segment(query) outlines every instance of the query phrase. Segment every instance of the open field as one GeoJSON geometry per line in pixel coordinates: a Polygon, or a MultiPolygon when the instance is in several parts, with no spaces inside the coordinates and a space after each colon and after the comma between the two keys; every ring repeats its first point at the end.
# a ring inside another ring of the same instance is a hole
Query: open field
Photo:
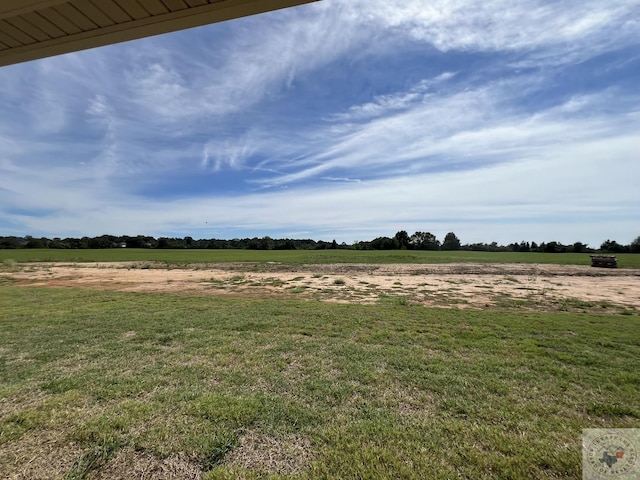
{"type": "MultiPolygon", "coordinates": [[[[137,261],[162,262],[173,265],[199,263],[256,262],[254,263],[275,262],[289,264],[313,264],[358,263],[373,264],[422,263],[431,264],[465,262],[478,263],[504,263],[590,265],[590,254],[576,254],[572,253],[558,254],[534,253],[451,251],[411,251],[407,250],[387,251],[325,250],[286,250],[282,251],[238,250],[174,250],[152,249],[128,249],[79,250],[35,249],[0,250],[0,262],[11,260],[20,262],[116,262],[137,261]]],[[[619,266],[623,268],[640,268],[640,254],[618,254],[619,266]]]]}
{"type": "Polygon", "coordinates": [[[0,479],[73,479],[400,478],[540,479],[545,478],[581,478],[581,429],[605,427],[640,427],[640,271],[632,268],[611,270],[572,265],[471,263],[457,264],[326,264],[247,259],[242,263],[211,264],[170,262],[99,263],[94,257],[91,264],[0,262],[0,479]]]}

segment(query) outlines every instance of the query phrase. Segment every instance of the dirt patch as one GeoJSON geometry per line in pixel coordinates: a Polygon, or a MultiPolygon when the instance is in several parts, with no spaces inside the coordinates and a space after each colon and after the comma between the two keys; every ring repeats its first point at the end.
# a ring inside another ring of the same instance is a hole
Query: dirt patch
{"type": "MultiPolygon", "coordinates": [[[[472,308],[500,307],[525,309],[612,312],[640,310],[640,269],[595,269],[587,266],[526,264],[480,264],[466,263],[435,265],[413,264],[372,265],[368,264],[290,265],[267,263],[206,264],[175,268],[160,264],[132,262],[102,264],[89,263],[69,264],[16,264],[10,273],[13,285],[75,288],[137,292],[171,293],[184,295],[311,299],[330,302],[371,304],[386,301],[447,307],[472,308]]],[[[0,272],[0,279],[9,272],[0,272]]]]}

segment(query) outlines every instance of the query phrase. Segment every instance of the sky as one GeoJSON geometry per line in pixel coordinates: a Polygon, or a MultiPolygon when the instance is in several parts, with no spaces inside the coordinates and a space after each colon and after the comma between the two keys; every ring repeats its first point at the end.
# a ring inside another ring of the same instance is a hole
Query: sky
{"type": "Polygon", "coordinates": [[[315,3],[155,37],[0,68],[0,235],[63,237],[97,236],[102,234],[208,238],[307,238],[348,243],[406,232],[428,231],[440,238],[453,231],[463,243],[537,241],[582,242],[596,248],[608,238],[627,245],[640,234],[640,0],[485,0],[325,0],[315,3]]]}

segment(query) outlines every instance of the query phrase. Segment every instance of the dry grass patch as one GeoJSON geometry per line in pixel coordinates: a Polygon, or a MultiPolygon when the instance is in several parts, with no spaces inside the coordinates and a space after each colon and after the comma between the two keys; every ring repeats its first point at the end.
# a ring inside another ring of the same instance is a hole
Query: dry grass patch
{"type": "Polygon", "coordinates": [[[201,480],[203,472],[199,465],[183,455],[175,455],[162,459],[143,451],[137,451],[132,448],[127,447],[118,451],[104,467],[91,476],[91,480],[124,480],[143,479],[166,480],[201,480]]]}
{"type": "MultiPolygon", "coordinates": [[[[40,390],[30,390],[28,391],[20,392],[0,399],[0,416],[4,417],[23,410],[36,407],[44,403],[48,397],[46,393],[40,390]]],[[[0,439],[2,439],[2,435],[0,435],[0,439]]]]}
{"type": "Polygon", "coordinates": [[[301,473],[306,470],[313,458],[311,444],[309,440],[291,434],[278,437],[269,436],[258,431],[250,430],[242,436],[238,447],[225,457],[225,464],[249,470],[260,471],[271,474],[286,475],[293,475],[301,473]]]}
{"type": "Polygon", "coordinates": [[[48,480],[56,478],[63,478],[82,454],[82,448],[77,444],[66,441],[64,432],[44,430],[37,433],[25,436],[16,441],[0,446],[0,478],[16,480],[48,480]]]}

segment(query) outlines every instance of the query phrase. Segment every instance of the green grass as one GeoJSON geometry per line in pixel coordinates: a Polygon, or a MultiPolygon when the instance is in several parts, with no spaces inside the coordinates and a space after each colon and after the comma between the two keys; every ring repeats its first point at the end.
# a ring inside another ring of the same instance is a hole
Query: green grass
{"type": "Polygon", "coordinates": [[[205,479],[232,478],[419,478],[528,479],[581,477],[581,430],[586,427],[640,427],[640,329],[638,316],[427,309],[404,302],[384,302],[374,306],[326,304],[317,302],[226,299],[1,286],[0,295],[0,478],[11,478],[21,472],[37,478],[36,465],[43,465],[48,478],[107,478],[125,460],[205,471],[205,479]]]}
{"type": "MultiPolygon", "coordinates": [[[[288,264],[364,263],[380,264],[389,263],[444,263],[467,262],[494,263],[530,263],[590,265],[590,255],[569,253],[561,254],[499,252],[443,251],[366,251],[344,250],[302,250],[280,251],[236,250],[177,250],[131,249],[75,250],[40,249],[21,249],[19,250],[0,250],[0,262],[8,261],[29,262],[35,261],[46,262],[112,262],[117,261],[162,262],[172,265],[180,264],[234,262],[253,262],[257,263],[276,262],[288,264]]],[[[619,266],[623,268],[640,268],[640,254],[621,254],[617,255],[619,266]]]]}

